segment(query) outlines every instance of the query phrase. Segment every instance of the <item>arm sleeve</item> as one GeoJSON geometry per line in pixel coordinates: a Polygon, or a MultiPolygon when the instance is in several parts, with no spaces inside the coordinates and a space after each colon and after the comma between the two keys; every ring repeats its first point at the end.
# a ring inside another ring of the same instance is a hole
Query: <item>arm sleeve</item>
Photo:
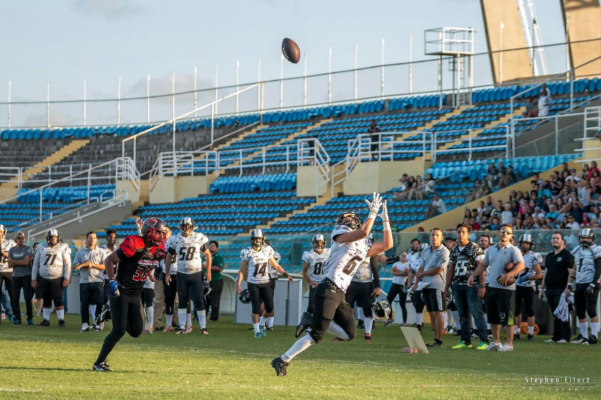
{"type": "Polygon", "coordinates": [[[173,247],[169,247],[168,249],[168,253],[172,255],[175,255],[176,253],[175,248],[173,247]]]}
{"type": "Polygon", "coordinates": [[[69,251],[66,249],[64,249],[63,254],[63,263],[64,275],[63,273],[64,279],[70,280],[71,276],[71,259],[69,251]]]}
{"type": "Polygon", "coordinates": [[[598,283],[601,276],[601,258],[597,258],[596,260],[595,258],[595,271],[593,281],[594,284],[598,283]]]}
{"type": "Polygon", "coordinates": [[[377,256],[375,256],[370,259],[370,267],[372,271],[373,277],[373,284],[374,288],[379,288],[380,286],[378,262],[377,261],[377,256]]]}
{"type": "Polygon", "coordinates": [[[39,269],[39,260],[41,251],[38,250],[35,255],[33,264],[32,273],[32,280],[34,280],[35,281],[37,277],[39,269]]]}

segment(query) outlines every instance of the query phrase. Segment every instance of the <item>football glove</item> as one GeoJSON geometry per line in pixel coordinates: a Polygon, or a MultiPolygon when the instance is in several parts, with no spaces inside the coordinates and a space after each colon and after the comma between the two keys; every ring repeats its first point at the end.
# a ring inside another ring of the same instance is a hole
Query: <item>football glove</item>
{"type": "Polygon", "coordinates": [[[365,201],[370,211],[368,218],[370,218],[375,219],[380,208],[382,204],[382,199],[379,193],[374,192],[373,195],[371,203],[370,201],[366,199],[365,201]]]}
{"type": "Polygon", "coordinates": [[[382,221],[389,221],[389,219],[387,207],[387,202],[385,199],[384,202],[383,202],[380,214],[378,214],[382,221]]]}
{"type": "Polygon", "coordinates": [[[116,280],[111,280],[109,283],[108,287],[107,294],[113,296],[111,297],[115,298],[120,296],[120,294],[116,280]]]}
{"type": "Polygon", "coordinates": [[[154,260],[160,261],[164,259],[166,256],[166,252],[162,249],[157,248],[154,254],[153,259],[154,260]]]}
{"type": "Polygon", "coordinates": [[[595,289],[596,289],[596,284],[591,282],[586,290],[586,295],[591,295],[593,294],[595,289]]]}

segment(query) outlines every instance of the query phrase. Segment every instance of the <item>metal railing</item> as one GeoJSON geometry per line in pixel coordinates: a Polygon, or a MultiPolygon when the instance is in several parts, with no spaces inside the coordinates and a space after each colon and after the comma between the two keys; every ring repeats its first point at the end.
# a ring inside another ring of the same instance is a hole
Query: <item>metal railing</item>
{"type": "Polygon", "coordinates": [[[188,175],[192,176],[201,174],[206,175],[208,171],[216,171],[218,163],[218,157],[216,151],[193,151],[189,152],[183,151],[178,152],[168,152],[160,153],[156,160],[154,165],[150,172],[149,182],[150,186],[150,191],[154,189],[161,176],[175,176],[188,175]]]}
{"type": "MultiPolygon", "coordinates": [[[[25,196],[35,195],[39,196],[39,214],[38,218],[40,222],[44,220],[44,216],[52,214],[54,211],[44,212],[44,190],[52,188],[60,188],[62,184],[77,179],[85,180],[87,184],[84,186],[79,186],[79,188],[85,188],[87,192],[86,199],[77,204],[81,205],[85,202],[87,205],[88,203],[101,200],[106,192],[102,193],[98,198],[91,196],[91,189],[94,181],[93,174],[98,174],[101,179],[119,181],[129,181],[140,195],[140,175],[132,159],[128,157],[121,157],[111,161],[94,166],[87,169],[29,190],[22,191],[13,197],[0,201],[0,204],[7,204],[18,200],[25,196]],[[107,176],[104,169],[109,165],[112,165],[111,170],[113,175],[107,176]]],[[[70,209],[71,205],[65,207],[70,209]]]]}
{"type": "Polygon", "coordinates": [[[330,166],[330,157],[326,150],[317,138],[310,138],[308,139],[301,139],[297,141],[297,165],[300,166],[312,165],[317,167],[317,174],[315,175],[316,189],[316,200],[319,196],[321,186],[327,186],[330,182],[331,171],[330,166]]]}

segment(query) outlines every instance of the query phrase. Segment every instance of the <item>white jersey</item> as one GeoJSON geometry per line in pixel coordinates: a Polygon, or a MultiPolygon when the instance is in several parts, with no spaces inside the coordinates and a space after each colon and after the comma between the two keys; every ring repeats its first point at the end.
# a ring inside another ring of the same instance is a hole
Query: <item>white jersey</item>
{"type": "MultiPolygon", "coordinates": [[[[399,261],[394,263],[392,267],[396,267],[400,272],[404,272],[406,270],[410,268],[409,263],[403,263],[399,261]]],[[[392,284],[396,284],[403,285],[406,283],[407,277],[403,276],[393,276],[392,284]]]]}
{"type": "Polygon", "coordinates": [[[543,262],[542,257],[539,253],[531,251],[526,252],[523,256],[525,267],[524,271],[518,275],[518,279],[516,281],[516,285],[523,287],[535,287],[535,281],[529,279],[521,283],[519,278],[535,276],[534,266],[537,264],[541,265],[543,262]]]}
{"type": "Polygon", "coordinates": [[[155,287],[155,282],[154,282],[149,278],[151,277],[147,277],[147,278],[143,287],[143,289],[154,289],[155,287]]]}
{"type": "MultiPolygon", "coordinates": [[[[114,250],[109,250],[106,244],[101,247],[105,252],[105,255],[103,261],[104,262],[109,255],[113,253],[112,252],[118,249],[120,247],[116,246],[115,245],[114,250]]],[[[108,280],[109,279],[105,268],[105,270],[102,271],[102,276],[104,280],[108,280]]],[[[115,275],[115,277],[117,272],[118,266],[118,264],[114,264],[115,275]]]]}
{"type": "Polygon", "coordinates": [[[340,289],[346,292],[351,280],[361,263],[364,261],[371,246],[371,242],[367,238],[348,243],[338,243],[334,240],[336,236],[353,231],[349,227],[342,225],[336,226],[331,235],[332,242],[331,247],[331,254],[325,265],[324,273],[324,277],[330,280],[340,289]]]}
{"type": "Polygon", "coordinates": [[[36,279],[38,275],[46,279],[54,279],[62,277],[66,279],[70,279],[71,269],[70,247],[66,244],[58,244],[52,247],[45,244],[40,244],[35,255],[34,260],[32,274],[32,280],[36,279]]]}
{"type": "Polygon", "coordinates": [[[311,280],[319,284],[324,278],[323,272],[325,263],[330,256],[330,248],[324,248],[321,254],[317,254],[314,250],[305,251],[302,257],[302,261],[307,263],[309,266],[308,274],[311,280]]]}
{"type": "Polygon", "coordinates": [[[8,257],[3,253],[8,253],[8,252],[11,248],[16,246],[16,242],[11,239],[6,239],[1,243],[0,244],[0,272],[11,273],[12,273],[12,269],[8,268],[8,257]]]}
{"type": "Polygon", "coordinates": [[[367,256],[360,265],[355,274],[352,278],[352,282],[358,282],[367,283],[373,281],[373,275],[371,267],[371,258],[367,256]]]}
{"type": "Polygon", "coordinates": [[[247,260],[247,270],[248,274],[247,279],[247,283],[260,284],[269,283],[270,279],[268,272],[269,260],[275,255],[273,250],[270,246],[266,246],[257,251],[256,251],[251,247],[246,248],[241,251],[241,261],[247,260]]]}
{"type": "MultiPolygon", "coordinates": [[[[185,237],[180,234],[175,235],[170,238],[169,253],[177,255],[177,272],[180,273],[189,274],[201,272],[203,263],[202,258],[202,254],[206,249],[206,244],[208,239],[203,233],[193,232],[190,236],[185,237]]],[[[172,265],[171,270],[175,269],[172,265]]]]}
{"type": "Polygon", "coordinates": [[[594,244],[588,248],[584,248],[581,246],[577,246],[572,252],[574,259],[576,270],[576,275],[575,284],[581,284],[590,283],[593,281],[595,273],[595,260],[601,257],[601,247],[594,244]]]}
{"type": "MultiPolygon", "coordinates": [[[[407,256],[407,262],[412,274],[414,275],[418,272],[417,271],[421,265],[421,251],[415,251],[417,252],[410,251],[407,256]]],[[[411,286],[414,282],[408,282],[411,286]]]]}
{"type": "MultiPolygon", "coordinates": [[[[176,275],[177,273],[177,257],[174,257],[176,258],[172,261],[170,271],[170,275],[176,275]]],[[[166,273],[165,258],[159,262],[159,267],[165,275],[166,273]]],[[[173,242],[174,236],[171,236],[167,241],[164,246],[167,251],[173,242]]]]}
{"type": "MultiPolygon", "coordinates": [[[[270,265],[268,265],[270,279],[277,279],[278,276],[278,272],[270,265]]],[[[273,252],[273,257],[278,264],[280,264],[279,263],[281,259],[281,255],[276,251],[272,248],[273,252]]],[[[271,248],[272,247],[267,245],[264,247],[269,247],[271,248]]]]}

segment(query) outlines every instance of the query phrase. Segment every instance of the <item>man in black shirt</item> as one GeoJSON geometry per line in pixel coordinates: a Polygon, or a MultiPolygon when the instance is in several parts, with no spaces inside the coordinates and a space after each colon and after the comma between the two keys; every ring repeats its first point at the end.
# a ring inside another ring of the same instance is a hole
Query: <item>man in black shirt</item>
{"type": "MultiPolygon", "coordinates": [[[[554,251],[549,253],[546,257],[545,262],[545,272],[541,286],[539,297],[542,298],[543,288],[552,314],[559,304],[562,293],[569,294],[567,287],[569,276],[574,264],[574,259],[571,253],[565,249],[565,242],[562,234],[556,231],[552,236],[551,241],[554,251]]],[[[565,322],[555,316],[554,322],[554,326],[552,338],[545,341],[552,343],[569,343],[571,335],[569,321],[565,322]]]]}
{"type": "Polygon", "coordinates": [[[368,128],[367,132],[371,135],[371,141],[372,143],[370,148],[372,155],[372,159],[376,160],[376,154],[378,151],[379,146],[378,142],[380,142],[380,134],[381,130],[379,126],[377,124],[376,120],[371,120],[371,124],[368,128]]]}

